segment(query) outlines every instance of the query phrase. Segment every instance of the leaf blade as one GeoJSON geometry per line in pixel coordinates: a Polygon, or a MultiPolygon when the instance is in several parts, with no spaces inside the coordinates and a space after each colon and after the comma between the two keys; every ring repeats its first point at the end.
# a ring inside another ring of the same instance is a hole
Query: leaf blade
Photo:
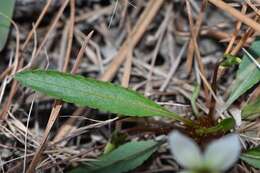
{"type": "Polygon", "coordinates": [[[97,161],[89,162],[88,165],[82,166],[71,171],[70,173],[103,173],[105,169],[105,173],[120,173],[129,171],[139,166],[153,154],[161,143],[156,142],[152,140],[147,140],[149,141],[130,142],[123,145],[112,151],[111,152],[100,157],[97,161]]]}
{"type": "Polygon", "coordinates": [[[255,168],[259,168],[260,170],[260,147],[256,147],[256,148],[251,149],[242,154],[240,157],[242,160],[255,167],[255,168]]]}
{"type": "MultiPolygon", "coordinates": [[[[231,91],[229,95],[229,97],[224,107],[224,111],[227,108],[237,99],[248,90],[251,88],[260,81],[260,70],[252,61],[248,56],[249,55],[244,54],[242,61],[239,66],[239,68],[237,72],[236,79],[233,83],[232,86],[231,91]]],[[[259,61],[260,51],[260,40],[257,40],[251,45],[250,49],[253,57],[258,58],[257,60],[259,61]]]]}
{"type": "Polygon", "coordinates": [[[0,50],[1,52],[4,47],[8,37],[9,29],[10,25],[10,21],[5,17],[11,18],[10,19],[12,18],[12,16],[15,4],[15,0],[8,0],[6,1],[0,1],[0,13],[1,13],[7,17],[1,16],[0,14],[0,50]]]}
{"type": "Polygon", "coordinates": [[[257,97],[259,98],[255,98],[257,99],[253,101],[248,103],[247,105],[243,107],[242,112],[242,118],[247,119],[254,119],[260,116],[260,97],[257,97]]]}
{"type": "Polygon", "coordinates": [[[94,108],[114,113],[131,116],[139,116],[143,117],[152,116],[174,116],[173,113],[164,108],[152,101],[146,98],[142,95],[136,92],[108,82],[104,82],[95,80],[90,78],[86,78],[79,75],[72,75],[67,73],[63,73],[56,71],[48,70],[50,71],[36,70],[32,70],[18,73],[15,77],[15,79],[21,82],[25,86],[30,87],[34,90],[39,91],[45,94],[55,98],[60,99],[67,102],[74,103],[81,106],[87,106],[91,108],[94,108]]]}

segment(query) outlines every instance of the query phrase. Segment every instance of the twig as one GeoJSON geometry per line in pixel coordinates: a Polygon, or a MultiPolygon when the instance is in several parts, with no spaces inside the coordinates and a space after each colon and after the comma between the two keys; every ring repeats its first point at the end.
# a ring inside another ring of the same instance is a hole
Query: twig
{"type": "MultiPolygon", "coordinates": [[[[231,40],[230,41],[225,51],[226,54],[230,52],[235,41],[241,27],[242,23],[239,19],[236,24],[235,30],[233,31],[231,40]]],[[[247,7],[246,5],[243,5],[241,12],[244,14],[246,13],[247,7]]]]}
{"type": "MultiPolygon", "coordinates": [[[[128,43],[128,48],[127,59],[124,65],[124,71],[121,84],[123,85],[121,86],[128,87],[131,73],[132,61],[133,57],[132,53],[133,49],[132,46],[131,37],[129,37],[127,38],[131,40],[128,41],[129,45],[128,43]]],[[[130,24],[128,21],[127,24],[128,33],[130,33],[130,24]]]]}
{"type": "MultiPolygon", "coordinates": [[[[147,6],[146,8],[137,22],[133,29],[133,30],[129,36],[130,37],[132,38],[132,44],[134,48],[141,38],[143,34],[161,6],[163,4],[164,0],[152,0],[150,1],[149,1],[147,6]]],[[[126,56],[128,48],[128,39],[126,39],[126,40],[123,44],[119,50],[119,51],[115,57],[114,56],[113,60],[109,66],[105,71],[103,75],[101,75],[99,79],[104,81],[108,81],[112,79],[114,76],[119,67],[123,62],[126,58],[126,56]]]]}
{"type": "Polygon", "coordinates": [[[258,15],[260,16],[260,10],[258,9],[257,8],[251,1],[252,0],[246,0],[247,3],[257,14],[258,15]]]}
{"type": "Polygon", "coordinates": [[[155,63],[157,55],[158,55],[160,49],[164,34],[165,34],[167,27],[167,25],[170,19],[170,14],[172,6],[170,5],[169,5],[166,11],[165,17],[162,23],[161,24],[160,28],[158,29],[159,37],[153,52],[152,56],[152,60],[150,66],[151,67],[148,74],[147,79],[145,91],[145,94],[148,95],[151,85],[152,76],[155,63]]]}
{"type": "Polygon", "coordinates": [[[85,51],[87,45],[89,41],[89,39],[90,39],[94,32],[95,31],[91,31],[87,36],[84,41],[80,50],[78,54],[74,65],[71,71],[72,74],[75,74],[81,60],[85,51]]]}
{"type": "MultiPolygon", "coordinates": [[[[46,13],[48,9],[51,4],[52,0],[48,0],[42,11],[35,24],[35,26],[34,24],[35,30],[36,30],[42,20],[46,13]]],[[[25,41],[22,46],[22,50],[24,50],[30,40],[33,35],[34,30],[32,29],[29,33],[25,41]]]]}
{"type": "Polygon", "coordinates": [[[71,0],[70,3],[71,10],[69,24],[68,34],[68,38],[67,49],[64,63],[62,72],[66,72],[68,65],[71,53],[72,45],[74,31],[75,15],[75,0],[71,0]]]}
{"type": "Polygon", "coordinates": [[[201,26],[205,12],[206,7],[207,3],[207,1],[205,0],[202,1],[200,12],[197,18],[195,26],[193,24],[191,13],[191,9],[188,0],[186,0],[187,7],[188,11],[190,27],[191,37],[188,48],[187,59],[186,63],[188,75],[190,73],[192,69],[192,65],[194,53],[195,46],[194,45],[193,40],[197,40],[198,34],[199,36],[201,26]]]}
{"type": "MultiPolygon", "coordinates": [[[[60,111],[62,107],[62,102],[58,101],[55,101],[52,111],[49,118],[47,126],[44,132],[44,135],[41,142],[40,146],[37,150],[27,171],[27,173],[31,173],[34,172],[36,167],[38,163],[41,159],[41,155],[46,145],[48,136],[50,131],[54,124],[54,123],[58,117],[60,111]]],[[[88,34],[88,35],[85,39],[79,52],[75,63],[71,71],[72,75],[73,74],[75,73],[77,69],[79,64],[82,57],[87,44],[90,38],[93,33],[93,31],[88,34]]]]}
{"type": "Polygon", "coordinates": [[[27,161],[26,162],[27,154],[27,145],[28,131],[31,114],[34,103],[35,98],[35,94],[33,97],[33,99],[29,110],[26,126],[25,138],[24,147],[24,156],[23,169],[23,173],[25,173],[26,169],[26,165],[27,161]]]}
{"type": "Polygon", "coordinates": [[[12,65],[7,67],[2,73],[0,76],[0,81],[4,80],[2,79],[4,78],[11,72],[13,68],[13,63],[12,65]]]}
{"type": "MultiPolygon", "coordinates": [[[[115,0],[115,5],[113,9],[113,10],[109,23],[108,28],[110,28],[115,15],[117,8],[118,4],[118,0],[115,0]]],[[[114,1],[113,0],[113,2],[114,2],[114,1]]]]}
{"type": "MultiPolygon", "coordinates": [[[[3,76],[4,78],[3,82],[2,80],[0,95],[0,103],[1,105],[2,101],[4,95],[5,89],[8,83],[8,76],[3,76]]],[[[11,68],[13,64],[12,63],[12,58],[13,60],[12,56],[13,58],[13,53],[11,53],[9,60],[9,64],[7,69],[10,69],[11,72],[11,68]]]]}
{"type": "MultiPolygon", "coordinates": [[[[191,14],[189,16],[189,22],[191,30],[191,40],[192,44],[191,47],[188,47],[188,50],[192,48],[194,45],[194,49],[196,59],[198,63],[199,68],[201,72],[204,77],[207,76],[204,74],[206,74],[204,65],[203,65],[200,53],[200,51],[196,38],[198,34],[199,31],[195,30],[194,32],[193,29],[194,27],[193,22],[191,16],[191,14]]],[[[208,106],[209,104],[209,92],[207,87],[204,87],[205,99],[208,106]]],[[[190,2],[186,1],[187,9],[188,13],[191,13],[191,8],[189,3],[190,2]]],[[[204,8],[206,2],[204,0],[204,4],[202,4],[202,11],[204,11],[205,6],[204,8]]],[[[203,22],[202,21],[202,15],[199,19],[199,23],[203,22]]],[[[207,85],[205,84],[205,82],[203,86],[207,85]]],[[[199,27],[196,28],[199,29],[199,27]]]]}
{"type": "Polygon", "coordinates": [[[78,108],[77,110],[73,112],[72,116],[60,127],[54,138],[51,143],[57,143],[55,142],[59,141],[69,134],[72,129],[73,129],[74,125],[78,120],[78,119],[73,117],[78,116],[82,114],[85,110],[85,108],[78,108]]]}
{"type": "Polygon", "coordinates": [[[47,41],[49,37],[49,36],[52,32],[56,26],[57,23],[63,13],[63,12],[69,1],[70,0],[65,0],[58,12],[51,25],[48,31],[45,35],[44,38],[38,48],[36,52],[35,57],[37,57],[41,51],[43,47],[47,41]]]}
{"type": "Polygon", "coordinates": [[[164,91],[167,86],[172,78],[173,75],[177,69],[178,64],[179,64],[184,53],[187,47],[188,43],[187,41],[182,47],[177,57],[176,56],[176,61],[171,68],[169,73],[166,79],[160,88],[159,91],[162,91],[160,92],[164,91]]]}
{"type": "MultiPolygon", "coordinates": [[[[249,37],[253,35],[255,32],[256,31],[252,28],[248,28],[246,32],[239,41],[235,47],[231,52],[231,56],[232,55],[238,54],[237,53],[243,46],[247,41],[249,37]]],[[[257,15],[255,18],[256,22],[257,21],[259,17],[257,15]]]]}
{"type": "MultiPolygon", "coordinates": [[[[2,13],[0,13],[0,15],[4,17],[5,18],[10,21],[15,28],[16,32],[16,50],[14,63],[11,75],[15,74],[19,67],[19,60],[20,54],[19,56],[20,44],[20,36],[19,29],[16,23],[10,18],[4,14],[2,13]]],[[[1,112],[0,113],[0,120],[6,118],[6,114],[9,108],[16,91],[15,90],[15,86],[17,85],[17,81],[13,81],[12,87],[11,88],[11,92],[8,98],[6,103],[4,104],[1,112]]]]}
{"type": "MultiPolygon", "coordinates": [[[[54,142],[53,144],[52,142],[53,145],[61,142],[65,140],[70,139],[73,137],[78,136],[82,134],[91,129],[100,127],[106,125],[110,124],[115,121],[118,120],[118,117],[110,119],[109,119],[102,122],[91,124],[87,126],[78,128],[68,134],[63,138],[54,142]]],[[[74,117],[73,119],[75,119],[74,117]]]]}
{"type": "Polygon", "coordinates": [[[219,8],[225,11],[234,17],[238,20],[239,20],[244,23],[253,28],[255,31],[260,32],[260,24],[255,21],[239,11],[234,8],[223,1],[221,0],[207,0],[219,8]]]}
{"type": "Polygon", "coordinates": [[[61,102],[57,101],[55,101],[50,117],[48,121],[48,123],[46,129],[45,129],[43,137],[39,147],[38,147],[27,171],[27,173],[31,173],[35,172],[35,167],[36,169],[37,164],[41,159],[41,154],[43,151],[45,147],[49,133],[54,123],[58,116],[62,106],[61,102]]]}

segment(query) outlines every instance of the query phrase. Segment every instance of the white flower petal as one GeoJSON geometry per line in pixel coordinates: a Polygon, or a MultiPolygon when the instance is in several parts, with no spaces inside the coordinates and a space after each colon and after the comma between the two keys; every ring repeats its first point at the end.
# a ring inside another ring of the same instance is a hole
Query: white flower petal
{"type": "Polygon", "coordinates": [[[203,160],[201,152],[197,144],[191,139],[177,131],[173,131],[169,136],[169,138],[170,148],[177,162],[182,166],[186,168],[197,168],[201,166],[203,160]]]}
{"type": "Polygon", "coordinates": [[[239,136],[235,134],[231,134],[233,135],[228,135],[212,142],[213,143],[209,144],[205,152],[204,157],[204,161],[207,166],[215,170],[219,170],[222,171],[226,170],[232,166],[238,159],[239,158],[241,146],[240,145],[239,136]]]}

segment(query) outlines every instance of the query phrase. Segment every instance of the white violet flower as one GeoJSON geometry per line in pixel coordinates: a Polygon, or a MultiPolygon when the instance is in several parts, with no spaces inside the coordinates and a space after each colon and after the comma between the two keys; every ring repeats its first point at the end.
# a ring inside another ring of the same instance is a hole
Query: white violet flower
{"type": "Polygon", "coordinates": [[[184,135],[177,131],[173,131],[169,136],[170,148],[176,161],[183,167],[186,169],[180,172],[183,173],[219,173],[224,171],[228,169],[238,160],[240,153],[241,146],[240,145],[239,136],[236,134],[231,134],[223,137],[217,140],[212,141],[206,148],[204,153],[202,153],[198,145],[190,138],[184,135]]]}

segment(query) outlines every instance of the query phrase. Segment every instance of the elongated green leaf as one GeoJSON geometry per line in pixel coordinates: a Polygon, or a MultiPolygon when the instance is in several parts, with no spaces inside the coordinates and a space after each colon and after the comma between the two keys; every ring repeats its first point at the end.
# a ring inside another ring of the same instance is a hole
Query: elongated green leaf
{"type": "Polygon", "coordinates": [[[260,97],[259,97],[254,101],[249,103],[243,108],[242,113],[242,117],[245,119],[254,119],[260,116],[260,97]]]}
{"type": "Polygon", "coordinates": [[[260,147],[256,147],[258,148],[254,148],[247,151],[240,156],[241,159],[251,165],[255,167],[255,168],[259,168],[260,170],[260,147]]]}
{"type": "Polygon", "coordinates": [[[70,173],[121,173],[129,171],[139,166],[153,154],[161,143],[156,142],[152,140],[147,140],[149,141],[130,142],[123,145],[114,150],[109,153],[102,156],[96,161],[86,163],[86,165],[81,166],[71,171],[70,173]]]}
{"type": "Polygon", "coordinates": [[[199,95],[200,89],[200,85],[198,84],[196,84],[193,91],[191,99],[190,99],[192,107],[193,113],[197,116],[199,116],[199,113],[196,105],[196,101],[199,95]]]}
{"type": "Polygon", "coordinates": [[[134,91],[106,82],[98,81],[90,78],[86,78],[79,75],[72,75],[67,73],[63,73],[55,71],[32,70],[34,71],[27,71],[19,73],[15,76],[15,79],[21,82],[25,86],[30,87],[35,90],[58,99],[60,99],[67,102],[74,103],[80,106],[87,106],[91,108],[96,108],[101,110],[124,115],[145,117],[148,116],[173,116],[177,119],[180,119],[177,115],[169,111],[138,93],[134,91]]]}
{"type": "Polygon", "coordinates": [[[10,24],[10,20],[7,19],[6,17],[7,17],[10,19],[13,17],[12,16],[15,3],[15,0],[1,0],[0,3],[0,52],[3,49],[7,40],[10,24]],[[5,17],[3,15],[7,16],[5,17]]]}
{"type": "MultiPolygon", "coordinates": [[[[256,66],[258,65],[254,64],[252,60],[245,54],[243,57],[242,61],[237,72],[236,78],[232,85],[231,91],[228,99],[224,107],[225,109],[229,107],[232,103],[249,89],[259,82],[260,80],[260,69],[256,66]]],[[[252,45],[249,50],[253,57],[258,59],[257,60],[259,61],[260,53],[260,40],[256,40],[252,45]]]]}

